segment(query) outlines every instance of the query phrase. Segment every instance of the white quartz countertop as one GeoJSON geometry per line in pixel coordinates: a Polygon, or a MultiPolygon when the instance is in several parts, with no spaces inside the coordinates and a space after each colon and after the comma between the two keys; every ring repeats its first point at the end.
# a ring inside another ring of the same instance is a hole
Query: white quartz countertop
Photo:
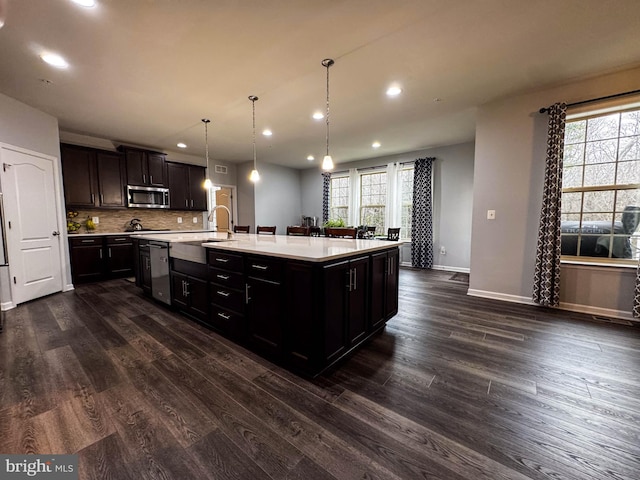
{"type": "Polygon", "coordinates": [[[349,239],[317,237],[245,234],[234,234],[233,240],[226,240],[226,234],[221,233],[217,240],[203,243],[204,247],[236,252],[270,256],[316,262],[322,262],[360,254],[389,249],[399,245],[398,241],[349,239]]]}
{"type": "MultiPolygon", "coordinates": [[[[195,234],[193,233],[202,234],[212,234],[216,232],[201,230],[190,230],[180,231],[158,230],[154,231],[148,230],[146,231],[101,232],[83,233],[79,233],[73,234],[68,232],[67,234],[69,238],[82,237],[111,236],[118,236],[129,235],[139,237],[142,235],[154,236],[159,238],[153,238],[163,242],[163,239],[159,236],[173,235],[180,234],[178,235],[195,234]]],[[[227,235],[222,233],[219,235],[227,235]]]]}
{"type": "Polygon", "coordinates": [[[201,231],[197,232],[181,231],[183,232],[175,231],[173,232],[144,232],[130,233],[137,238],[148,240],[172,243],[177,242],[205,242],[219,240],[227,240],[227,232],[201,231]]]}

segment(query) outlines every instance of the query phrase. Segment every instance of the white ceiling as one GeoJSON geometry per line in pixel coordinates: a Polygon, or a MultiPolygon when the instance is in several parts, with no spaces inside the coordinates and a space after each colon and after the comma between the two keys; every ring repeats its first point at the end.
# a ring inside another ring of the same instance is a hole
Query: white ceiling
{"type": "Polygon", "coordinates": [[[325,149],[325,122],[311,119],[314,110],[324,110],[326,71],[320,62],[327,56],[336,60],[331,70],[331,153],[337,163],[468,141],[474,139],[476,106],[501,97],[586,76],[640,64],[640,0],[100,0],[94,9],[79,8],[69,0],[8,0],[6,23],[0,31],[0,92],[57,117],[61,130],[172,152],[180,140],[190,146],[184,153],[204,157],[204,128],[200,119],[208,116],[210,158],[238,162],[252,159],[251,104],[247,97],[256,94],[257,128],[271,127],[275,135],[257,138],[258,160],[302,169],[318,163],[325,149]],[[71,65],[67,70],[56,70],[37,57],[43,50],[62,54],[71,65]],[[403,86],[402,96],[391,99],[383,93],[393,81],[403,86]],[[370,146],[375,139],[383,145],[375,151],[370,146]],[[308,154],[316,155],[315,164],[305,160],[308,154]]]}

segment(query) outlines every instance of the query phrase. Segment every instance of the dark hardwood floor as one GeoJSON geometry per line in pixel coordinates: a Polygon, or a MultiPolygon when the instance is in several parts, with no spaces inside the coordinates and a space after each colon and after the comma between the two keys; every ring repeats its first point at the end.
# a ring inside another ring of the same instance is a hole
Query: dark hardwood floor
{"type": "Polygon", "coordinates": [[[468,297],[463,277],[448,272],[401,270],[400,310],[383,332],[336,369],[312,381],[299,378],[206,329],[142,297],[139,290],[125,279],[83,286],[71,292],[40,299],[7,312],[5,332],[0,337],[0,453],[79,453],[80,478],[139,479],[466,479],[481,480],[556,479],[640,479],[640,327],[595,320],[589,316],[468,297]]]}

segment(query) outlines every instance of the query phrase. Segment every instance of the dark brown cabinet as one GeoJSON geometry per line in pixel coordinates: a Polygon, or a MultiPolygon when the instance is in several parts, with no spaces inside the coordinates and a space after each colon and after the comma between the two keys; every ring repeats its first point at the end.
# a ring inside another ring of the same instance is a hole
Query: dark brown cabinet
{"type": "Polygon", "coordinates": [[[171,293],[172,305],[181,311],[201,321],[207,321],[209,315],[208,306],[208,294],[207,265],[178,259],[172,259],[171,280],[171,293]]]}
{"type": "Polygon", "coordinates": [[[103,151],[85,147],[61,144],[61,154],[66,207],[71,208],[126,208],[125,185],[125,167],[122,155],[116,152],[103,151]]]}
{"type": "Polygon", "coordinates": [[[129,235],[121,236],[98,236],[69,238],[70,247],[71,265],[72,276],[74,283],[82,283],[129,276],[133,274],[134,268],[134,254],[133,245],[129,235]]]}
{"type": "Polygon", "coordinates": [[[399,250],[393,250],[371,255],[371,296],[370,329],[376,329],[384,324],[384,322],[396,314],[398,309],[398,284],[399,250]]]}
{"type": "Polygon", "coordinates": [[[144,150],[125,147],[123,149],[126,159],[127,185],[144,186],[167,187],[166,170],[166,155],[161,153],[144,150]]]}
{"type": "Polygon", "coordinates": [[[323,334],[325,339],[323,356],[326,361],[330,362],[340,355],[353,344],[358,342],[367,334],[367,321],[369,256],[351,260],[347,260],[324,266],[323,271],[325,326],[323,334]]]}
{"type": "Polygon", "coordinates": [[[210,291],[209,292],[210,304],[209,325],[222,333],[226,334],[233,338],[242,339],[246,334],[245,306],[247,297],[248,287],[245,282],[244,271],[244,261],[243,256],[223,252],[209,251],[208,254],[210,291]]]}
{"type": "Polygon", "coordinates": [[[135,271],[136,285],[142,289],[145,294],[151,295],[152,291],[151,284],[151,273],[150,248],[148,244],[148,240],[135,239],[133,240],[134,254],[134,267],[135,271]]]}
{"type": "Polygon", "coordinates": [[[203,211],[207,210],[206,191],[203,187],[205,176],[205,168],[200,166],[183,164],[171,162],[167,162],[167,173],[170,203],[170,208],[174,209],[203,211]]]}

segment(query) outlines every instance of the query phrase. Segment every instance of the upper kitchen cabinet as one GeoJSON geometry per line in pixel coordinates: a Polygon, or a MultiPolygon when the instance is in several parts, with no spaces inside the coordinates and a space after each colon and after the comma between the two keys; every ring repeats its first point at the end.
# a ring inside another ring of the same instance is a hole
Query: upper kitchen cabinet
{"type": "Polygon", "coordinates": [[[170,203],[170,208],[175,209],[204,211],[207,210],[207,203],[206,192],[203,186],[206,174],[204,167],[171,162],[167,162],[167,173],[170,203]]]}
{"type": "Polygon", "coordinates": [[[111,208],[121,208],[126,207],[125,187],[125,166],[123,156],[117,152],[104,151],[75,145],[61,144],[61,156],[66,207],[111,208]]]}
{"type": "Polygon", "coordinates": [[[165,187],[167,186],[166,165],[165,166],[166,156],[161,153],[125,147],[121,148],[125,155],[127,174],[127,181],[128,185],[165,187]]]}

